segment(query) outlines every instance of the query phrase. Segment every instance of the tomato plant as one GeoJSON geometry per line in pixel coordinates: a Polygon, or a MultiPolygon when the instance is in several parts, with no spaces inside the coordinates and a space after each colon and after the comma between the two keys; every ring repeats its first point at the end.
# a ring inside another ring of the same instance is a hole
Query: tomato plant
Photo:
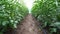
{"type": "Polygon", "coordinates": [[[0,0],[0,34],[1,34],[7,30],[7,27],[16,28],[18,27],[16,27],[19,22],[20,24],[20,21],[28,14],[27,10],[28,11],[26,7],[26,5],[25,7],[22,3],[21,5],[17,0],[0,0]]]}
{"type": "Polygon", "coordinates": [[[60,15],[59,17],[60,13],[60,0],[36,0],[34,3],[34,5],[32,9],[32,13],[34,17],[35,16],[38,21],[42,21],[42,28],[47,28],[47,30],[51,33],[49,34],[57,33],[55,34],[60,34],[60,33],[57,32],[60,30],[59,26],[60,28],[60,15]]]}

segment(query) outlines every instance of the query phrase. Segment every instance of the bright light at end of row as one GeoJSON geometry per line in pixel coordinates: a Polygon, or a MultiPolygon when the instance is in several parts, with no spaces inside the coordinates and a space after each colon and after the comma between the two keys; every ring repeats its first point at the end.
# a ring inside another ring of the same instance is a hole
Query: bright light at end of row
{"type": "Polygon", "coordinates": [[[29,11],[30,14],[31,12],[31,10],[34,0],[24,0],[24,2],[27,7],[29,11]]]}

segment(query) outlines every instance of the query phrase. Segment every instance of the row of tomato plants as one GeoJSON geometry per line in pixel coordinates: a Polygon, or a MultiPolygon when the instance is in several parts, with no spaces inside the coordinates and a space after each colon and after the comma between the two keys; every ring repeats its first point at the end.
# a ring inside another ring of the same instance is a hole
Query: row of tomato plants
{"type": "Polygon", "coordinates": [[[5,33],[8,27],[13,28],[11,29],[17,28],[17,24],[21,22],[21,20],[28,14],[27,10],[28,11],[26,7],[26,5],[25,7],[22,3],[21,5],[17,0],[0,0],[0,34],[3,34],[4,31],[5,33]]]}
{"type": "Polygon", "coordinates": [[[59,30],[60,32],[60,0],[36,0],[34,3],[32,10],[33,17],[34,15],[35,17],[38,21],[42,22],[42,25],[41,25],[43,29],[47,29],[49,32],[49,34],[54,34],[52,33],[56,34],[60,34],[59,30]]]}

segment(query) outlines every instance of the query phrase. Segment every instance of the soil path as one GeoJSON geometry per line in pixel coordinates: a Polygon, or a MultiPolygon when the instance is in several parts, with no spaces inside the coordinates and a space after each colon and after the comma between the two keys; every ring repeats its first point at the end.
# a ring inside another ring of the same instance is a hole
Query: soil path
{"type": "Polygon", "coordinates": [[[35,21],[35,18],[30,14],[28,14],[22,22],[20,26],[19,24],[18,26],[15,32],[17,32],[14,34],[43,34],[42,29],[41,31],[38,27],[38,23],[36,19],[35,21]]]}
{"type": "Polygon", "coordinates": [[[6,33],[3,34],[46,34],[46,31],[41,29],[39,29],[39,22],[30,14],[28,14],[21,23],[22,24],[18,24],[17,28],[15,30],[11,30],[9,27],[8,30],[6,33]]]}

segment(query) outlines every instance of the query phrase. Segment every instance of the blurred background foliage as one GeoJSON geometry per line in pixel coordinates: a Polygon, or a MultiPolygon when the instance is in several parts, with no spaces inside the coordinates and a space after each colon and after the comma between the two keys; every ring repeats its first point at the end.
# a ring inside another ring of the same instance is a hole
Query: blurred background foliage
{"type": "Polygon", "coordinates": [[[18,27],[16,27],[18,23],[20,23],[23,18],[28,14],[28,10],[25,5],[24,6],[21,2],[21,4],[17,1],[19,0],[0,0],[0,34],[3,34],[4,31],[5,33],[8,27],[9,29],[9,27],[13,29],[16,28],[18,27]]]}
{"type": "Polygon", "coordinates": [[[41,25],[43,29],[47,29],[49,32],[49,34],[60,34],[60,0],[35,0],[32,10],[32,13],[35,18],[39,21],[42,22],[42,25],[41,25]]]}

